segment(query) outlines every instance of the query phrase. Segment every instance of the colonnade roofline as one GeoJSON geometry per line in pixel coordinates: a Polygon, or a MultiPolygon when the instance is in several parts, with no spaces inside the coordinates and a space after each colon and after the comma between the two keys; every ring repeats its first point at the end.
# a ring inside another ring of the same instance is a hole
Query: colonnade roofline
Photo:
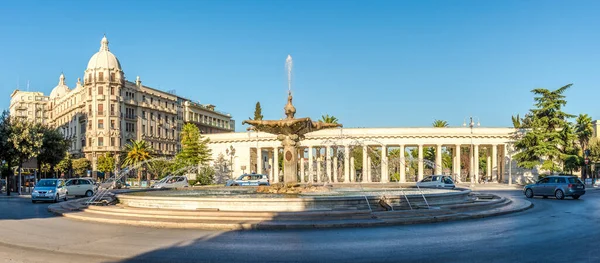
{"type": "MultiPolygon", "coordinates": [[[[305,141],[314,140],[322,140],[365,139],[367,138],[372,139],[427,138],[450,139],[485,138],[508,140],[517,129],[511,128],[494,128],[480,127],[476,128],[462,127],[450,127],[444,128],[422,127],[416,128],[343,128],[322,130],[306,134],[305,141]]],[[[209,134],[204,136],[210,139],[210,143],[245,142],[268,141],[277,141],[277,136],[272,134],[261,132],[255,132],[250,132],[223,133],[219,134],[209,134]]],[[[449,141],[448,144],[453,144],[449,141]]]]}

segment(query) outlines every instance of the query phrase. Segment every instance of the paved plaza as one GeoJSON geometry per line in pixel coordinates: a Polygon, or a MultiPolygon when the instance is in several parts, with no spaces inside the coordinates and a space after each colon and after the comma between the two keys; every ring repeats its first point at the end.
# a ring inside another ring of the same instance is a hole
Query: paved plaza
{"type": "MultiPolygon", "coordinates": [[[[83,222],[55,216],[47,211],[48,204],[32,204],[27,198],[13,197],[0,197],[0,262],[232,262],[454,262],[552,262],[559,258],[568,258],[574,262],[599,262],[600,254],[593,248],[600,231],[597,225],[600,214],[600,191],[590,189],[581,200],[566,199],[562,200],[536,198],[530,199],[535,207],[524,212],[489,218],[431,224],[409,225],[386,227],[307,230],[255,231],[214,231],[148,228],[83,222]]],[[[497,190],[502,187],[489,187],[486,191],[507,197],[524,198],[520,190],[497,190]]]]}

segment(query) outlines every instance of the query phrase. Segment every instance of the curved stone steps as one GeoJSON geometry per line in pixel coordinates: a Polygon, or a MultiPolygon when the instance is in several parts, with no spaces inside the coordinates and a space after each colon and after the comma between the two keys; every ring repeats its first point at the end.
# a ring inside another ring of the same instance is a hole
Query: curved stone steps
{"type": "Polygon", "coordinates": [[[451,205],[428,209],[384,211],[376,211],[362,210],[286,212],[261,212],[227,211],[170,210],[148,208],[137,208],[122,206],[93,206],[87,207],[77,204],[77,200],[51,205],[49,211],[74,219],[88,221],[139,226],[168,228],[205,229],[238,230],[261,229],[288,229],[311,228],[360,227],[430,223],[464,219],[487,217],[522,211],[532,207],[531,202],[523,199],[496,198],[487,202],[477,202],[459,205],[451,205]],[[71,209],[80,206],[79,211],[71,209]]]}
{"type": "Polygon", "coordinates": [[[126,217],[154,218],[171,219],[208,220],[237,221],[245,220],[262,221],[279,220],[277,221],[304,220],[319,220],[328,219],[332,220],[353,219],[360,219],[371,218],[369,211],[358,211],[354,213],[347,212],[343,213],[328,213],[300,212],[293,214],[286,214],[270,213],[266,215],[262,213],[234,212],[213,212],[191,211],[158,211],[155,209],[93,209],[88,208],[81,211],[88,213],[119,216],[126,217]]]}

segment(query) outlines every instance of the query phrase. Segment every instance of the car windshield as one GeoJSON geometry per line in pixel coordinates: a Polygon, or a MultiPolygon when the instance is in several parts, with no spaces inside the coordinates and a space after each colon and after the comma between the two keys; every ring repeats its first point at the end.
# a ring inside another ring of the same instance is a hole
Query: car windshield
{"type": "Polygon", "coordinates": [[[55,180],[40,180],[37,185],[37,186],[42,187],[55,187],[57,185],[57,181],[55,180]]]}

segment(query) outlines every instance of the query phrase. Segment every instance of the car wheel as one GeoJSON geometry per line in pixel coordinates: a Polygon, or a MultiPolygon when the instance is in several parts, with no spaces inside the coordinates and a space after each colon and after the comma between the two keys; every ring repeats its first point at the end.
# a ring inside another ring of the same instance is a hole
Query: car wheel
{"type": "Polygon", "coordinates": [[[527,189],[525,193],[526,197],[529,198],[533,198],[534,194],[533,196],[533,191],[531,189],[527,189]]]}
{"type": "Polygon", "coordinates": [[[65,193],[64,199],[62,200],[67,201],[68,201],[68,193],[65,193]]]}
{"type": "Polygon", "coordinates": [[[59,194],[57,193],[53,202],[55,203],[59,202],[59,194]]]}
{"type": "Polygon", "coordinates": [[[231,186],[239,186],[239,184],[234,184],[231,186]]]}
{"type": "Polygon", "coordinates": [[[87,190],[89,191],[86,191],[85,196],[88,197],[92,197],[93,193],[91,190],[87,190]]]}
{"type": "Polygon", "coordinates": [[[574,199],[578,199],[581,197],[578,195],[573,195],[572,198],[574,199]]]}
{"type": "Polygon", "coordinates": [[[555,196],[556,198],[560,200],[564,199],[564,194],[562,190],[558,189],[557,191],[556,189],[555,196]]]}

